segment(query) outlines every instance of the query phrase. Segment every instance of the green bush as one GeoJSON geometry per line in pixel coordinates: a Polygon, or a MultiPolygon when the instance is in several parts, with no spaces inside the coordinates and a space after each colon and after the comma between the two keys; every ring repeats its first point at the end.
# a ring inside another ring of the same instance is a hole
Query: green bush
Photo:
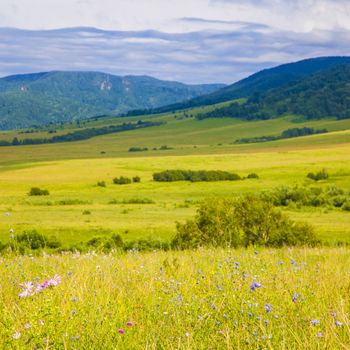
{"type": "Polygon", "coordinates": [[[208,171],[204,170],[195,171],[191,170],[168,170],[160,172],[153,174],[153,180],[159,182],[167,182],[184,181],[199,182],[204,181],[202,182],[221,181],[230,181],[241,180],[240,176],[234,173],[230,173],[225,171],[215,170],[208,171]]]}
{"type": "Polygon", "coordinates": [[[29,192],[28,195],[31,196],[44,196],[49,195],[49,191],[45,189],[41,189],[38,187],[32,187],[29,192]]]}
{"type": "Polygon", "coordinates": [[[323,180],[328,179],[329,175],[327,171],[324,169],[322,169],[322,170],[316,173],[311,173],[311,172],[307,174],[307,177],[315,181],[323,180]]]}
{"type": "Polygon", "coordinates": [[[24,232],[21,234],[16,235],[14,238],[15,241],[24,247],[29,249],[36,250],[42,248],[57,248],[62,245],[61,244],[55,236],[52,236],[48,238],[44,235],[40,234],[35,230],[33,230],[28,232],[24,232]]]}
{"type": "Polygon", "coordinates": [[[132,177],[134,178],[132,179],[134,183],[138,183],[141,182],[141,178],[138,176],[134,176],[136,177],[132,177]]]}
{"type": "Polygon", "coordinates": [[[177,224],[177,233],[172,241],[172,246],[179,249],[194,248],[200,246],[230,246],[235,247],[242,246],[257,245],[279,247],[285,245],[294,245],[315,244],[316,240],[313,228],[307,224],[294,222],[275,208],[271,202],[256,196],[248,196],[241,198],[207,200],[201,203],[194,220],[190,220],[183,224],[177,224]]]}
{"type": "Polygon", "coordinates": [[[250,179],[258,179],[259,178],[258,174],[254,173],[249,173],[251,174],[248,174],[247,178],[250,179]]]}
{"type": "Polygon", "coordinates": [[[118,178],[114,178],[113,181],[114,184],[124,185],[125,184],[129,184],[131,183],[131,179],[127,177],[122,176],[118,178]]]}
{"type": "Polygon", "coordinates": [[[105,181],[98,181],[97,184],[97,186],[102,187],[106,187],[106,185],[105,181]]]}

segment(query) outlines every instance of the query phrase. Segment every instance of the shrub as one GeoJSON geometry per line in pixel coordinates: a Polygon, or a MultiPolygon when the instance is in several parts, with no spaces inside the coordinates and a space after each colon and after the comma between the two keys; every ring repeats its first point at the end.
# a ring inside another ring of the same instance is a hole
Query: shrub
{"type": "Polygon", "coordinates": [[[311,172],[307,174],[307,177],[315,181],[323,180],[328,179],[329,175],[327,171],[324,169],[322,169],[322,170],[316,173],[311,173],[311,172]]]}
{"type": "Polygon", "coordinates": [[[255,245],[272,246],[314,244],[316,240],[314,232],[311,226],[303,223],[295,223],[285,215],[275,209],[271,202],[255,196],[245,196],[247,197],[232,199],[223,199],[207,200],[201,203],[194,220],[187,221],[185,224],[177,224],[177,233],[172,241],[172,247],[181,249],[188,248],[193,248],[204,245],[217,246],[231,246],[235,247],[242,246],[255,245]]]}
{"type": "Polygon", "coordinates": [[[82,215],[90,215],[91,213],[91,211],[89,210],[84,210],[82,213],[82,215]]]}
{"type": "Polygon", "coordinates": [[[106,185],[105,181],[98,181],[97,184],[97,186],[102,187],[106,187],[106,185]]]}
{"type": "Polygon", "coordinates": [[[16,241],[21,245],[24,247],[34,250],[47,247],[48,248],[57,248],[61,246],[61,244],[55,236],[50,236],[52,237],[48,238],[44,235],[40,234],[35,230],[34,230],[27,232],[23,232],[23,233],[15,236],[15,241],[16,241]]]}
{"type": "Polygon", "coordinates": [[[154,173],[153,176],[154,181],[161,182],[189,181],[193,182],[197,182],[204,181],[202,182],[221,181],[232,181],[239,180],[240,176],[234,173],[230,173],[225,171],[215,170],[209,171],[201,170],[197,171],[187,170],[167,170],[162,172],[154,173]]]}
{"type": "Polygon", "coordinates": [[[86,243],[87,247],[93,247],[94,249],[103,251],[107,252],[111,250],[111,249],[122,248],[124,244],[122,239],[120,235],[115,234],[110,237],[101,236],[97,236],[92,238],[86,243]]]}
{"type": "Polygon", "coordinates": [[[45,189],[41,189],[38,187],[32,187],[29,192],[28,195],[31,196],[44,196],[49,195],[49,191],[45,189]]]}
{"type": "Polygon", "coordinates": [[[138,176],[134,176],[136,177],[132,177],[134,178],[132,179],[134,183],[138,183],[141,182],[141,178],[138,176]]]}
{"type": "Polygon", "coordinates": [[[148,151],[148,148],[146,147],[143,148],[139,147],[132,147],[130,148],[129,148],[128,152],[139,152],[148,151]]]}
{"type": "Polygon", "coordinates": [[[121,176],[121,177],[118,178],[114,178],[113,181],[114,184],[124,185],[125,184],[129,184],[131,183],[131,179],[130,178],[121,176]]]}
{"type": "Polygon", "coordinates": [[[251,174],[248,174],[247,178],[250,179],[258,179],[259,178],[258,174],[254,173],[249,173],[251,174]]]}

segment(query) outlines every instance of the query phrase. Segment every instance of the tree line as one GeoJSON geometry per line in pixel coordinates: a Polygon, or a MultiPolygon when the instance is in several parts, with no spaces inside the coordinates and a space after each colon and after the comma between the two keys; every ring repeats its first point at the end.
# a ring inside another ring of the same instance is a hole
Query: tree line
{"type": "Polygon", "coordinates": [[[89,128],[78,130],[61,135],[57,135],[49,138],[31,138],[19,139],[15,136],[12,141],[0,140],[0,146],[16,146],[23,145],[46,144],[51,143],[70,142],[89,139],[93,137],[108,134],[115,133],[143,128],[162,125],[165,122],[156,122],[144,121],[140,120],[136,123],[124,123],[120,125],[111,125],[103,127],[97,128],[89,128]]]}

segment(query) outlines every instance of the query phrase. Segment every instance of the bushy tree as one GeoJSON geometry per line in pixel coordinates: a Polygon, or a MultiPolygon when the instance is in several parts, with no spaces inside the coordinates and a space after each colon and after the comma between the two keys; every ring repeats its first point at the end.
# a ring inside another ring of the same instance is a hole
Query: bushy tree
{"type": "Polygon", "coordinates": [[[285,215],[275,208],[271,202],[256,196],[247,196],[242,198],[206,200],[201,203],[194,220],[189,220],[184,224],[177,224],[177,233],[172,242],[173,247],[181,249],[208,245],[213,246],[231,246],[235,247],[242,246],[255,245],[272,246],[313,244],[317,241],[312,227],[307,224],[294,222],[285,215]]]}

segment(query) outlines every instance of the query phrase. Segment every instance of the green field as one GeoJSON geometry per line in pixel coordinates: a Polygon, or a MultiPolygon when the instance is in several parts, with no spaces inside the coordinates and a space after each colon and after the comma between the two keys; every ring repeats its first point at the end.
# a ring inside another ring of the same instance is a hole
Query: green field
{"type": "MultiPolygon", "coordinates": [[[[325,187],[335,185],[349,192],[350,188],[350,120],[324,120],[309,122],[298,121],[295,117],[250,122],[229,118],[199,121],[192,118],[184,118],[177,112],[177,120],[173,114],[149,117],[168,122],[162,126],[108,135],[77,142],[29,146],[0,147],[0,208],[2,215],[0,223],[0,241],[7,242],[9,238],[8,230],[13,228],[17,232],[34,229],[43,234],[56,235],[61,241],[79,243],[97,235],[117,233],[125,240],[151,237],[162,240],[169,240],[175,232],[176,222],[183,222],[194,215],[197,203],[207,197],[235,195],[260,192],[286,185],[316,185],[306,178],[306,173],[326,168],[330,175],[329,179],[319,182],[317,186],[325,187]],[[260,179],[231,182],[193,183],[184,182],[172,183],[157,183],[152,180],[152,173],[166,169],[225,170],[245,176],[252,172],[258,173],[260,179]],[[330,133],[263,143],[240,145],[231,144],[237,138],[279,134],[285,129],[304,126],[327,129],[330,133]],[[141,176],[141,183],[120,186],[112,184],[112,179],[120,176],[141,176]],[[49,189],[50,196],[31,197],[26,194],[34,186],[49,189]],[[121,203],[145,198],[154,202],[150,204],[125,204],[121,203]],[[148,152],[127,152],[132,146],[149,147],[148,152]],[[174,147],[170,150],[152,150],[163,145],[174,147]],[[107,188],[97,187],[97,181],[106,181],[107,188]]],[[[350,213],[339,209],[313,208],[286,209],[292,218],[311,222],[317,229],[318,236],[327,243],[350,242],[350,213]]],[[[95,126],[119,123],[121,119],[109,118],[90,122],[95,126]]],[[[21,135],[12,132],[7,135],[21,135]]]]}

